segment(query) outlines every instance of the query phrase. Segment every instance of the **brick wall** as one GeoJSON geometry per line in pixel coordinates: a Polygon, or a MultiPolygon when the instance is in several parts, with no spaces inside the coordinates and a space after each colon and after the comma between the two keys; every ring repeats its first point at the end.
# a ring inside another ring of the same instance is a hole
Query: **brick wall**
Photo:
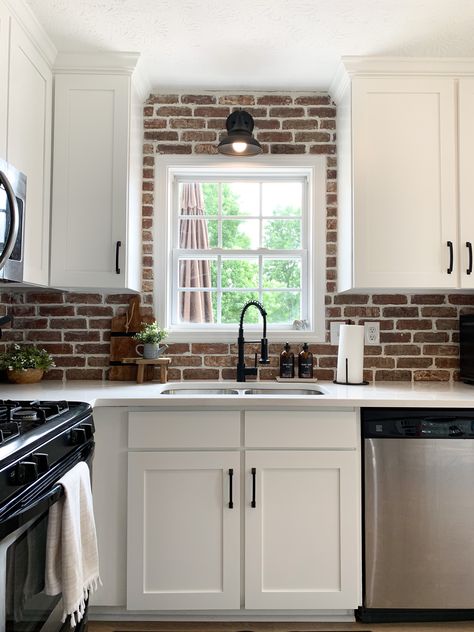
{"type": "MultiPolygon", "coordinates": [[[[336,194],[335,109],[327,94],[244,94],[232,95],[216,92],[203,94],[151,95],[144,107],[145,132],[143,166],[143,270],[142,301],[150,310],[153,303],[153,243],[155,155],[160,154],[212,154],[225,127],[225,118],[237,107],[244,107],[255,119],[255,134],[268,154],[324,154],[328,156],[327,185],[327,211],[326,328],[329,341],[329,320],[352,319],[356,324],[375,319],[381,323],[381,345],[366,347],[365,376],[367,380],[426,380],[449,381],[457,378],[458,356],[458,313],[474,312],[474,294],[386,295],[336,295],[337,198],[336,194]]],[[[47,375],[51,379],[100,379],[107,374],[110,317],[124,312],[129,296],[99,293],[27,292],[3,293],[0,307],[2,312],[13,313],[16,328],[4,331],[4,343],[13,340],[38,343],[54,354],[57,367],[47,375]]],[[[237,350],[235,344],[208,343],[204,342],[172,344],[169,349],[172,360],[170,379],[234,379],[237,350]]],[[[333,380],[338,349],[327,343],[310,346],[315,356],[316,376],[324,380],[333,380]]],[[[278,372],[278,356],[282,345],[270,344],[270,366],[261,370],[261,378],[272,378],[278,372]]],[[[254,351],[248,348],[250,363],[254,351]]]]}

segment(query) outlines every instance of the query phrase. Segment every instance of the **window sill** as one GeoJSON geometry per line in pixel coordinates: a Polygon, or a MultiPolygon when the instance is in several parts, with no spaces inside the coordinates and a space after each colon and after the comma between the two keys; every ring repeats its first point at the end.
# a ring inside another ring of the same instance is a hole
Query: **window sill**
{"type": "MultiPolygon", "coordinates": [[[[238,326],[236,326],[235,331],[210,331],[206,330],[180,331],[171,331],[168,336],[166,342],[169,343],[181,343],[185,342],[198,343],[211,343],[216,342],[233,344],[237,342],[238,330],[238,326]]],[[[313,343],[321,343],[325,342],[325,334],[320,334],[314,331],[302,330],[290,331],[267,331],[267,338],[270,344],[273,343],[287,342],[300,343],[304,342],[313,343]]],[[[260,340],[262,333],[261,329],[253,329],[244,327],[244,336],[247,341],[254,340],[260,340]]]]}

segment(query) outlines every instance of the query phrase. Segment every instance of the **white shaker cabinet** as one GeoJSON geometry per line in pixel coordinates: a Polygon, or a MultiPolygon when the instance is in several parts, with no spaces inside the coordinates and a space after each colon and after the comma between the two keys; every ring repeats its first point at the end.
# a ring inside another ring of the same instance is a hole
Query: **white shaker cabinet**
{"type": "MultiPolygon", "coordinates": [[[[8,85],[9,42],[9,34],[10,16],[6,6],[0,2],[0,83],[3,87],[8,85]]],[[[6,158],[7,146],[7,124],[8,102],[8,90],[3,88],[0,92],[0,157],[6,158]]]]}
{"type": "Polygon", "coordinates": [[[290,611],[351,609],[360,605],[360,475],[358,427],[355,411],[287,411],[281,410],[225,411],[211,410],[187,410],[130,412],[129,417],[127,576],[127,609],[143,611],[243,610],[290,611]],[[240,477],[241,463],[245,465],[240,477]]]}
{"type": "Polygon", "coordinates": [[[236,609],[240,608],[240,518],[239,481],[240,457],[238,452],[153,452],[149,453],[131,452],[129,456],[128,521],[127,608],[135,610],[163,610],[236,609]]]}
{"type": "Polygon", "coordinates": [[[55,76],[54,153],[53,170],[51,286],[70,288],[140,289],[141,251],[141,189],[142,99],[138,94],[131,74],[137,57],[133,56],[130,72],[108,72],[96,67],[86,67],[88,60],[80,59],[82,66],[74,56],[62,55],[55,76]]]}
{"type": "Polygon", "coordinates": [[[7,161],[26,174],[27,180],[27,201],[25,213],[24,282],[47,286],[49,281],[50,213],[51,151],[52,105],[52,70],[29,37],[16,21],[12,19],[11,30],[8,102],[7,161]]]}
{"type": "Polygon", "coordinates": [[[339,290],[387,289],[392,288],[457,288],[459,283],[458,272],[456,131],[456,86],[453,78],[420,76],[354,76],[338,103],[338,152],[340,164],[339,183],[339,290]]]}
{"type": "Polygon", "coordinates": [[[27,202],[25,210],[25,230],[23,279],[25,283],[37,285],[48,285],[49,279],[51,149],[52,107],[52,65],[57,52],[44,32],[21,2],[0,2],[0,80],[2,87],[0,94],[0,156],[27,176],[27,202]]]}
{"type": "Polygon", "coordinates": [[[474,77],[472,78],[464,78],[459,81],[459,179],[460,231],[460,266],[461,288],[474,288],[474,189],[473,167],[474,163],[474,77]]]}
{"type": "Polygon", "coordinates": [[[358,568],[358,527],[355,519],[358,513],[358,495],[354,485],[354,475],[357,470],[357,452],[323,451],[256,451],[246,453],[246,479],[255,479],[255,492],[249,489],[250,502],[246,502],[245,519],[245,604],[248,609],[330,609],[356,608],[359,604],[358,576],[354,570],[358,568]]]}

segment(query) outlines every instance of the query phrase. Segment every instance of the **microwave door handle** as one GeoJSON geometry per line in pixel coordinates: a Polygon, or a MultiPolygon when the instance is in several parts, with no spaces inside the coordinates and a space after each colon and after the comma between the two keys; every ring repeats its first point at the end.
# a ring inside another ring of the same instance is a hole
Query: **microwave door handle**
{"type": "Polygon", "coordinates": [[[0,183],[5,189],[11,212],[10,230],[7,238],[5,244],[3,251],[0,255],[0,269],[3,268],[6,262],[10,256],[15,246],[19,228],[19,213],[17,201],[12,187],[5,173],[0,170],[0,183]]]}

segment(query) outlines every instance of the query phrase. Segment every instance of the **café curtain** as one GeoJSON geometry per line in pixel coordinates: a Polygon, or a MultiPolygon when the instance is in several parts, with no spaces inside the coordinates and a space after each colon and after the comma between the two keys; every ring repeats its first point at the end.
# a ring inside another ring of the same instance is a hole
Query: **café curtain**
{"type": "MultiPolygon", "coordinates": [[[[210,265],[207,259],[187,259],[181,261],[179,272],[181,288],[204,288],[203,291],[190,292],[180,291],[180,315],[182,321],[194,323],[213,323],[213,317],[211,293],[204,290],[211,287],[210,265]]],[[[180,219],[180,248],[192,250],[209,248],[209,239],[206,221],[203,217],[204,213],[204,207],[202,189],[200,183],[183,183],[180,203],[182,216],[189,216],[190,219],[180,219]]]]}

